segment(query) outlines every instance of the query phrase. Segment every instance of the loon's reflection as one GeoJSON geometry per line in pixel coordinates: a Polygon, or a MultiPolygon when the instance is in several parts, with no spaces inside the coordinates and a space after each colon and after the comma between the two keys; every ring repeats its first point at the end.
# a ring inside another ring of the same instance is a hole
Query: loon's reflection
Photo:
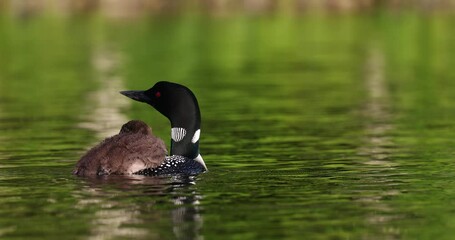
{"type": "Polygon", "coordinates": [[[200,233],[203,225],[203,219],[200,213],[200,207],[199,205],[202,198],[195,190],[188,192],[190,193],[181,194],[183,190],[187,189],[188,184],[196,184],[192,179],[186,179],[185,183],[181,185],[177,185],[173,192],[175,194],[173,200],[174,205],[181,206],[171,211],[172,217],[173,226],[173,230],[174,234],[177,239],[203,239],[200,233]]]}
{"type": "Polygon", "coordinates": [[[203,239],[201,232],[203,224],[200,203],[202,197],[197,191],[195,177],[189,176],[156,177],[144,176],[112,176],[107,176],[88,178],[80,178],[82,188],[74,193],[79,200],[76,207],[82,209],[95,209],[93,218],[90,224],[91,226],[89,239],[109,239],[121,237],[133,237],[139,239],[145,239],[166,238],[170,233],[177,239],[203,239]]]}

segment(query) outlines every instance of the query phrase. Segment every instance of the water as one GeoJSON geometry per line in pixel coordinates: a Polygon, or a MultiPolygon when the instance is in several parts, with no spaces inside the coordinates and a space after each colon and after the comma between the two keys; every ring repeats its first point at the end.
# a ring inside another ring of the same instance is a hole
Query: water
{"type": "Polygon", "coordinates": [[[379,13],[372,15],[357,16],[337,15],[208,17],[186,14],[176,17],[150,17],[125,21],[112,21],[100,16],[63,18],[46,15],[23,20],[2,16],[0,24],[0,238],[6,239],[241,239],[450,239],[455,232],[455,181],[455,150],[454,73],[451,69],[455,62],[452,50],[455,46],[454,17],[410,13],[379,13]],[[194,178],[170,177],[113,176],[93,179],[72,176],[71,172],[78,158],[96,142],[119,131],[122,124],[130,119],[142,119],[151,125],[155,133],[169,143],[170,126],[166,119],[146,105],[132,101],[117,93],[121,90],[147,88],[160,80],[180,82],[190,87],[197,94],[202,113],[201,152],[210,171],[194,178]]]}

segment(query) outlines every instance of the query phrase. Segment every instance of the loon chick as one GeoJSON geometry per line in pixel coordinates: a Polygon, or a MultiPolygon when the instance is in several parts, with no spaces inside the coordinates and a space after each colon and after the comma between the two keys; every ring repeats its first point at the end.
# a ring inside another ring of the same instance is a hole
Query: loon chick
{"type": "Polygon", "coordinates": [[[192,91],[183,85],[162,81],[157,83],[150,89],[143,91],[123,91],[120,93],[136,101],[147,103],[150,105],[170,120],[171,126],[171,139],[170,156],[166,156],[164,161],[160,166],[156,167],[152,166],[141,170],[135,173],[145,175],[174,174],[180,173],[193,175],[205,172],[207,168],[199,152],[199,144],[201,115],[197,100],[192,91]]]}
{"type": "Polygon", "coordinates": [[[123,175],[132,174],[142,169],[155,168],[163,164],[167,152],[166,147],[163,141],[157,137],[153,136],[151,128],[144,122],[137,120],[132,120],[122,126],[121,130],[118,134],[106,139],[83,155],[76,165],[73,174],[82,176],[97,175],[105,175],[114,174],[123,175]]]}

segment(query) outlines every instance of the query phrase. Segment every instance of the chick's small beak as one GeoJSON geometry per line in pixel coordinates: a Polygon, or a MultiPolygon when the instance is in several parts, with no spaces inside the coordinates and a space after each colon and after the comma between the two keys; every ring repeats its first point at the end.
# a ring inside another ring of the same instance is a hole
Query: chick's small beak
{"type": "Polygon", "coordinates": [[[120,92],[121,94],[130,98],[137,101],[141,102],[150,103],[151,99],[146,95],[145,91],[141,91],[132,90],[128,91],[122,91],[120,92]]]}

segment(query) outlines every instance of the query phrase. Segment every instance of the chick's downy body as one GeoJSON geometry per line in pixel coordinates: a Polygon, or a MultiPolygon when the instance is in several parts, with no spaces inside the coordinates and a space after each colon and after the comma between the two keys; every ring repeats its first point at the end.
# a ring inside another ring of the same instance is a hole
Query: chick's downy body
{"type": "Polygon", "coordinates": [[[141,121],[137,120],[133,120],[123,125],[120,133],[106,139],[91,149],[79,160],[73,173],[80,176],[97,175],[111,175],[109,174],[125,175],[132,174],[143,169],[152,168],[156,168],[164,162],[167,152],[166,147],[163,141],[157,137],[153,136],[151,128],[141,121]]]}

